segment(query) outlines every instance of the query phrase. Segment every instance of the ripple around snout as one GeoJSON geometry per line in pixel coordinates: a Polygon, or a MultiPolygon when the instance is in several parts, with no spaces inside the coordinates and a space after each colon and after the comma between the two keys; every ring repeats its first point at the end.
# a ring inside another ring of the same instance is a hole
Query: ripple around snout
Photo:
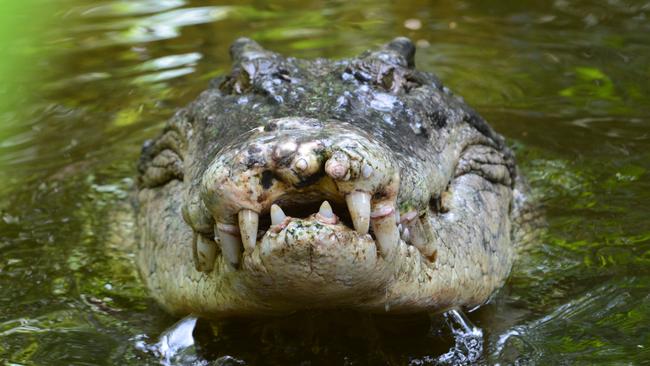
{"type": "MultiPolygon", "coordinates": [[[[282,1],[269,5],[186,0],[89,1],[73,0],[50,2],[29,0],[0,2],[0,216],[0,359],[13,364],[157,364],[160,358],[133,345],[142,338],[151,344],[176,321],[152,303],[131,264],[133,254],[122,246],[129,241],[108,227],[134,225],[123,205],[129,198],[142,141],[155,135],[176,109],[194,99],[212,78],[228,69],[228,46],[237,36],[248,36],[282,53],[302,57],[349,57],[398,35],[410,36],[418,45],[416,63],[419,69],[434,71],[449,88],[478,110],[517,152],[519,166],[543,199],[549,223],[547,237],[518,265],[506,287],[489,303],[468,315],[484,332],[484,362],[498,364],[641,364],[648,359],[650,235],[646,211],[650,203],[649,74],[650,16],[646,2],[609,1],[501,2],[439,2],[424,4],[415,1],[339,2],[316,7],[311,4],[282,1]]],[[[254,321],[217,325],[200,357],[189,356],[185,361],[242,364],[433,364],[455,344],[441,317],[381,318],[371,315],[311,312],[269,321],[265,328],[254,321]]],[[[242,100],[242,104],[261,109],[253,100],[242,100]]]]}

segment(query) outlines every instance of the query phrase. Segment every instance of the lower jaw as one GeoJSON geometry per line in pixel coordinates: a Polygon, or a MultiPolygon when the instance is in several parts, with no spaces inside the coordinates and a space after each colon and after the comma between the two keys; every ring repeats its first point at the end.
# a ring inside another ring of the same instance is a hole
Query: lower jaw
{"type": "MultiPolygon", "coordinates": [[[[219,260],[211,274],[197,272],[191,267],[184,273],[189,275],[181,289],[159,291],[156,296],[167,310],[178,315],[192,314],[211,319],[238,317],[253,318],[284,315],[304,310],[346,310],[385,314],[390,313],[395,314],[429,312],[440,312],[459,305],[478,305],[492,292],[464,294],[465,289],[452,287],[448,280],[431,277],[441,274],[432,266],[427,266],[414,248],[401,241],[394,258],[387,260],[378,255],[371,237],[352,245],[342,241],[320,245],[305,241],[295,241],[289,236],[280,234],[274,238],[262,239],[254,252],[244,254],[240,269],[234,269],[226,262],[219,260]],[[335,246],[340,246],[339,251],[334,251],[335,246]]],[[[344,239],[348,232],[344,230],[333,233],[338,237],[344,239]]],[[[296,225],[305,224],[296,219],[296,225]]]]}
{"type": "MultiPolygon", "coordinates": [[[[485,283],[463,279],[461,270],[458,277],[444,267],[422,258],[417,249],[400,240],[397,248],[391,256],[382,256],[370,235],[361,235],[341,223],[332,225],[320,223],[313,216],[305,219],[292,218],[282,230],[269,232],[259,239],[254,248],[243,253],[241,265],[237,270],[227,263],[221,255],[217,257],[214,270],[209,273],[195,271],[191,253],[187,245],[170,244],[191,241],[192,231],[182,225],[167,235],[157,235],[153,241],[143,245],[139,256],[141,271],[153,295],[169,312],[179,315],[193,314],[207,318],[275,316],[310,309],[346,309],[377,313],[405,313],[442,311],[453,306],[478,304],[485,300],[499,282],[485,283]],[[170,258],[166,261],[150,260],[153,258],[170,258]]],[[[164,223],[151,222],[157,227],[164,223]]]]}
{"type": "MultiPolygon", "coordinates": [[[[212,272],[207,273],[196,271],[191,249],[193,231],[181,220],[177,220],[181,215],[179,202],[147,198],[154,203],[143,206],[138,219],[141,240],[137,258],[141,275],[152,295],[166,310],[177,315],[195,314],[207,318],[222,318],[235,316],[254,317],[286,314],[303,309],[347,309],[381,313],[439,311],[451,305],[481,303],[499,283],[497,277],[489,284],[477,280],[463,281],[462,271],[455,275],[439,261],[434,263],[422,258],[416,248],[401,241],[392,257],[383,257],[370,236],[362,236],[343,224],[321,226],[317,233],[337,234],[339,241],[315,245],[295,229],[292,236],[288,232],[268,233],[258,240],[253,250],[244,252],[239,269],[235,269],[218,255],[212,272]],[[159,215],[164,211],[174,212],[173,216],[159,215]]],[[[183,197],[182,185],[170,185],[168,197],[183,197]]],[[[296,226],[315,225],[316,218],[292,219],[296,226]]],[[[444,253],[439,258],[450,257],[444,253]]]]}
{"type": "Polygon", "coordinates": [[[370,233],[362,235],[342,224],[325,225],[311,217],[306,219],[292,219],[283,230],[276,233],[271,231],[259,240],[254,250],[244,253],[241,269],[231,271],[234,276],[239,275],[250,296],[256,298],[260,303],[268,306],[269,313],[287,313],[308,309],[349,309],[380,313],[406,313],[432,311],[448,307],[446,300],[438,301],[424,290],[432,284],[431,279],[436,270],[422,257],[417,249],[400,240],[391,254],[387,255],[380,253],[370,233]]]}
{"type": "MultiPolygon", "coordinates": [[[[345,309],[384,312],[387,291],[401,265],[401,260],[383,256],[379,253],[371,234],[360,234],[342,223],[325,224],[313,216],[306,218],[293,218],[280,230],[270,229],[256,244],[253,250],[243,252],[240,268],[234,268],[219,256],[214,271],[200,278],[219,284],[214,289],[223,292],[208,300],[205,295],[196,297],[197,303],[192,306],[191,312],[210,318],[237,316],[251,317],[280,315],[302,310],[317,309],[345,309]],[[198,304],[205,299],[208,303],[198,304]]],[[[406,247],[406,243],[400,242],[400,247],[406,247]]],[[[420,258],[407,258],[413,261],[420,258]]]]}
{"type": "Polygon", "coordinates": [[[290,302],[307,303],[315,304],[324,300],[332,304],[347,302],[358,296],[360,292],[376,293],[379,288],[385,287],[391,276],[385,273],[385,262],[379,255],[372,237],[368,234],[362,235],[341,224],[325,224],[309,219],[292,219],[283,229],[276,233],[270,231],[259,241],[252,252],[244,253],[241,274],[251,281],[252,291],[258,293],[261,298],[283,298],[290,302]]]}

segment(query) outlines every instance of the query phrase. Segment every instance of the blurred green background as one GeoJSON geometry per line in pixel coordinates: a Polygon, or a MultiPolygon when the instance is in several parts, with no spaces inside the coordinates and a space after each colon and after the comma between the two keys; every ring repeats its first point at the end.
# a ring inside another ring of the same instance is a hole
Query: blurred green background
{"type": "Polygon", "coordinates": [[[0,1],[0,49],[2,56],[0,60],[0,110],[5,111],[14,107],[16,103],[29,95],[28,83],[38,77],[34,72],[38,69],[37,65],[44,56],[43,52],[42,35],[47,29],[47,25],[52,18],[47,16],[52,4],[36,0],[27,0],[23,1],[0,1]]]}

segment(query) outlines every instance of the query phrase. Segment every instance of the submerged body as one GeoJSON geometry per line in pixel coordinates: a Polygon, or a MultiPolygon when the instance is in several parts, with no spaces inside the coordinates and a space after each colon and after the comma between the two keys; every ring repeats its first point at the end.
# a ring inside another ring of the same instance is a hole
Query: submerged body
{"type": "Polygon", "coordinates": [[[512,156],[502,137],[431,74],[415,70],[413,59],[415,50],[410,41],[400,37],[380,49],[350,60],[301,60],[277,55],[244,38],[232,45],[233,72],[215,80],[197,100],[176,114],[158,138],[145,144],[139,166],[137,205],[140,274],[154,297],[166,310],[179,315],[190,313],[209,318],[283,314],[304,309],[343,308],[374,312],[420,312],[481,305],[506,279],[518,252],[518,223],[529,205],[512,156]]]}

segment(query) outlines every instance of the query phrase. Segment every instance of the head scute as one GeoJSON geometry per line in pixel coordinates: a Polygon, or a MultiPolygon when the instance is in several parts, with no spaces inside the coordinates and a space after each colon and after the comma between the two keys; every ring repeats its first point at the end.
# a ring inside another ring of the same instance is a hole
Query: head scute
{"type": "Polygon", "coordinates": [[[243,37],[236,40],[230,47],[230,54],[232,62],[232,69],[231,74],[224,79],[219,86],[222,91],[228,94],[243,94],[258,90],[268,93],[273,94],[273,90],[266,90],[273,84],[266,82],[270,79],[274,79],[276,75],[282,77],[282,81],[286,81],[289,79],[285,70],[278,66],[284,62],[284,58],[278,54],[267,50],[262,47],[256,42],[248,38],[243,37]]]}
{"type": "Polygon", "coordinates": [[[403,58],[406,63],[406,67],[411,68],[415,68],[414,58],[415,56],[416,48],[412,41],[408,38],[404,37],[397,37],[383,47],[383,51],[388,53],[392,53],[399,56],[403,58]]]}
{"type": "Polygon", "coordinates": [[[415,51],[416,50],[415,46],[411,40],[405,37],[398,37],[383,46],[376,51],[362,54],[359,58],[371,63],[382,63],[388,66],[395,66],[407,69],[414,69],[415,65],[414,61],[415,51]]]}
{"type": "Polygon", "coordinates": [[[243,37],[238,39],[231,45],[230,50],[230,56],[233,64],[239,64],[247,61],[251,61],[262,58],[273,58],[274,53],[263,48],[257,42],[245,37],[243,37]]]}
{"type": "Polygon", "coordinates": [[[376,51],[363,53],[356,59],[352,60],[344,72],[343,78],[346,79],[350,75],[359,82],[367,83],[393,94],[398,94],[403,92],[408,93],[409,91],[422,85],[422,81],[418,78],[414,63],[415,46],[410,39],[403,37],[399,37],[384,45],[376,51]]]}

